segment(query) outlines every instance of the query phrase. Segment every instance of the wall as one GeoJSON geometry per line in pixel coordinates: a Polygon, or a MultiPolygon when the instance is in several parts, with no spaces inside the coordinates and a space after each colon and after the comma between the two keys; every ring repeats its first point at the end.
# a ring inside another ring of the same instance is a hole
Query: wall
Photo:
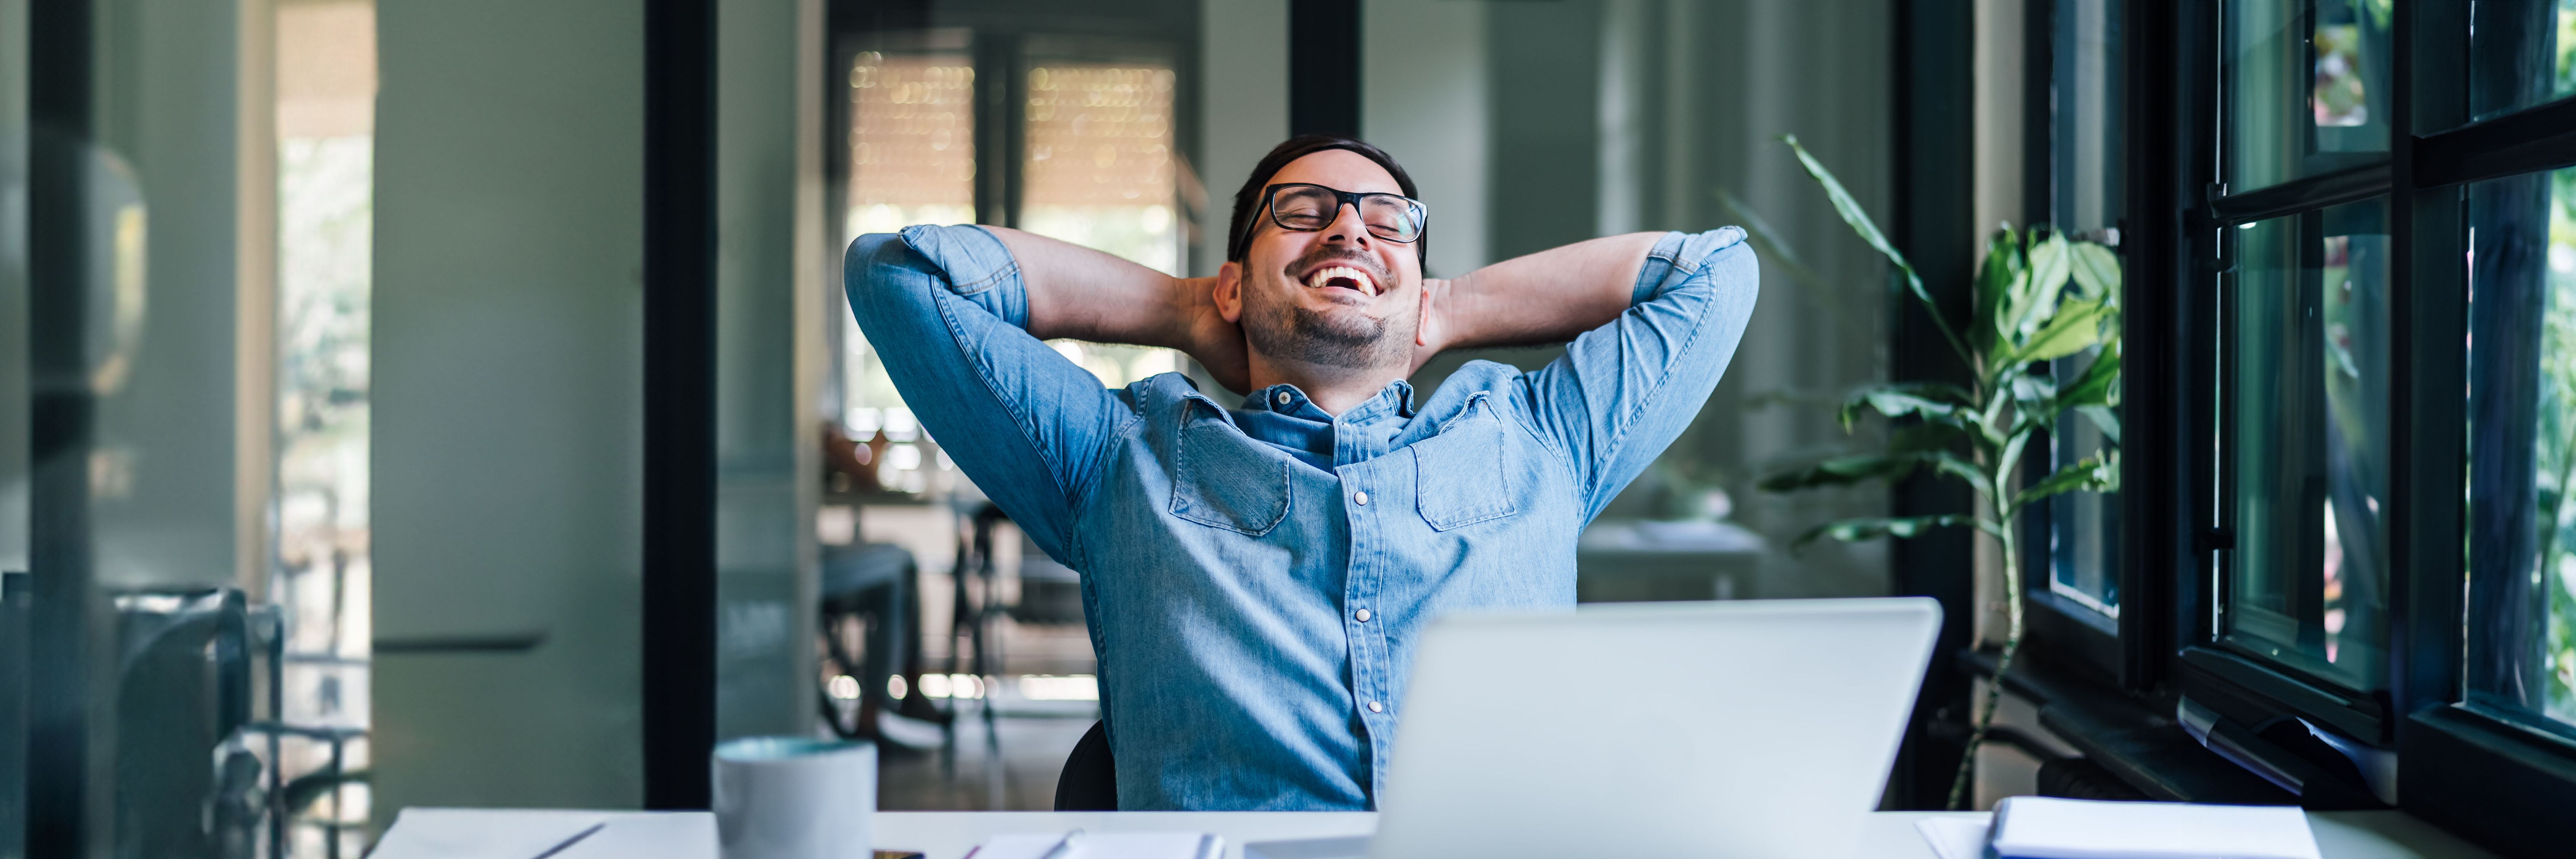
{"type": "Polygon", "coordinates": [[[1492,4],[1450,2],[1446,0],[1373,0],[1362,4],[1362,136],[1393,154],[1412,176],[1431,214],[1429,277],[1456,276],[1491,261],[1488,211],[1494,82],[1488,74],[1487,21],[1492,4]]]}
{"type": "MultiPolygon", "coordinates": [[[[27,66],[22,62],[0,64],[0,344],[9,344],[0,350],[0,403],[15,411],[29,401],[27,257],[27,66]]],[[[28,570],[28,488],[29,422],[15,417],[0,421],[0,571],[28,570]]],[[[0,57],[26,57],[27,6],[25,0],[0,0],[0,57]]],[[[11,849],[5,832],[0,832],[0,853],[11,849]]],[[[17,761],[19,752],[0,752],[0,760],[17,761]]],[[[14,811],[0,811],[0,815],[15,815],[14,811]]]]}
{"type": "Polygon", "coordinates": [[[813,638],[813,554],[802,538],[811,510],[798,488],[815,479],[816,426],[797,386],[798,290],[824,291],[834,284],[799,278],[799,263],[813,252],[798,245],[799,221],[820,219],[820,205],[799,208],[799,192],[812,167],[799,154],[810,149],[799,114],[821,108],[798,84],[819,74],[819,56],[806,51],[800,31],[801,0],[746,0],[719,4],[718,249],[718,731],[720,736],[805,733],[817,711],[813,638]]]}
{"type": "MultiPolygon", "coordinates": [[[[1598,235],[1638,230],[1705,230],[1736,223],[1753,227],[1795,258],[1765,252],[1761,303],[1728,374],[1687,433],[1603,515],[1607,518],[1660,518],[1689,514],[1700,491],[1721,488],[1734,500],[1733,520],[1772,539],[1748,596],[1826,596],[1883,593],[1888,586],[1885,546],[1822,544],[1791,554],[1787,541],[1814,524],[1844,516],[1883,514],[1887,495],[1879,486],[1781,496],[1755,491],[1757,477],[1787,464],[1867,445],[1872,429],[1850,438],[1833,421],[1833,405],[1845,390],[1884,374],[1885,262],[1854,238],[1778,138],[1793,133],[1831,167],[1871,213],[1890,216],[1888,0],[1575,0],[1549,4],[1378,0],[1367,4],[1364,131],[1414,170],[1433,213],[1432,269],[1444,274],[1598,235]]],[[[1468,359],[1490,359],[1535,369],[1562,353],[1553,347],[1444,354],[1414,376],[1416,387],[1431,388],[1468,359]]]]}
{"type": "Polygon", "coordinates": [[[1198,248],[1191,258],[1191,275],[1211,276],[1224,261],[1233,195],[1262,156],[1287,137],[1287,0],[1209,0],[1203,9],[1201,58],[1204,75],[1199,116],[1202,146],[1198,174],[1206,188],[1207,202],[1201,213],[1198,248]]]}
{"type": "Polygon", "coordinates": [[[619,0],[382,0],[379,6],[380,93],[377,107],[373,459],[375,543],[374,812],[379,826],[412,805],[635,807],[641,800],[639,681],[642,79],[642,8],[619,0]],[[526,650],[473,650],[532,638],[526,650]]]}
{"type": "Polygon", "coordinates": [[[99,59],[95,84],[97,138],[141,204],[140,257],[119,265],[126,276],[112,290],[112,350],[92,379],[100,394],[92,472],[97,581],[110,588],[155,585],[226,585],[235,581],[235,450],[237,99],[239,13],[235,2],[165,4],[141,0],[104,0],[95,6],[99,59]]]}

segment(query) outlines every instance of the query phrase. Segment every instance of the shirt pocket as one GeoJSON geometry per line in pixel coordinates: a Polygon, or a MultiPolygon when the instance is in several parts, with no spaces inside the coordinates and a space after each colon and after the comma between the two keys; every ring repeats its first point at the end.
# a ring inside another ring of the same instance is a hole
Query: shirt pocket
{"type": "Polygon", "coordinates": [[[1257,537],[1268,534],[1286,517],[1291,503],[1290,464],[1284,456],[1271,456],[1233,426],[1219,419],[1186,421],[1178,436],[1174,464],[1171,512],[1177,518],[1257,537]]]}
{"type": "Polygon", "coordinates": [[[1420,515],[1434,530],[1445,531],[1485,521],[1509,517],[1519,512],[1518,498],[1506,460],[1514,448],[1506,424],[1485,397],[1478,396],[1435,436],[1409,446],[1416,460],[1417,504],[1420,515]]]}

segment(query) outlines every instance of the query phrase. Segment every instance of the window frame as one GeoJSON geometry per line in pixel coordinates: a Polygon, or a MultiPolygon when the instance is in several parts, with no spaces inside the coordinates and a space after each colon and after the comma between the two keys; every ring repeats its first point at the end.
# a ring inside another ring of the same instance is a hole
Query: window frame
{"type": "Polygon", "coordinates": [[[2458,408],[2443,408],[2466,383],[2466,186],[2473,182],[2576,165],[2576,98],[2564,98],[2469,123],[2468,4],[2399,2],[2393,10],[2389,108],[2393,121],[2387,158],[2235,195],[2222,186],[2221,4],[2129,4],[2124,108],[2134,128],[2160,132],[2129,135],[2129,221],[2123,253],[2130,294],[2123,462],[2122,687],[2163,701],[2180,695],[2250,718],[2295,714],[2398,752],[2398,807],[2504,852],[2541,854],[2576,841],[2576,823],[2562,813],[2576,798],[2576,744],[2463,703],[2464,590],[2462,485],[2466,431],[2458,408]],[[2234,544],[2212,429],[2223,427],[2209,382],[2222,363],[2221,277],[2232,277],[2231,226],[2384,195],[2390,212],[2392,331],[2390,394],[2389,660],[2386,692],[2372,696],[2216,648],[2213,611],[2226,596],[2217,557],[2234,544]]]}

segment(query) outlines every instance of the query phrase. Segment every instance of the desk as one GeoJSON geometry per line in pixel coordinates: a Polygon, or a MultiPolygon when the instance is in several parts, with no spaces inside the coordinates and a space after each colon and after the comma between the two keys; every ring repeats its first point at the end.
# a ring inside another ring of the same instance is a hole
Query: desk
{"type": "MultiPolygon", "coordinates": [[[[530,858],[573,834],[604,820],[611,825],[552,859],[713,859],[717,856],[714,820],[708,813],[666,813],[510,810],[406,809],[372,854],[375,859],[445,859],[449,857],[530,858]]],[[[925,851],[930,859],[957,859],[991,834],[1082,829],[1090,831],[1204,831],[1225,837],[1227,859],[1240,859],[1245,842],[1360,835],[1375,831],[1375,813],[1159,812],[880,812],[874,822],[880,845],[925,851]]],[[[2491,856],[2398,811],[2313,812],[2308,815],[2325,859],[2476,859],[2491,856]]],[[[1912,824],[1935,812],[1884,812],[1871,815],[1859,855],[1873,859],[1930,859],[1933,855],[1912,824]]]]}

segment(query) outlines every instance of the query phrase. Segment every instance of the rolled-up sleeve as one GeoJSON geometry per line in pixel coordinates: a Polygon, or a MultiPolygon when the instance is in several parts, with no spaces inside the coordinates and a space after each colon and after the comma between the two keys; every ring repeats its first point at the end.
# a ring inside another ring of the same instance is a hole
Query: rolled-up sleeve
{"type": "Polygon", "coordinates": [[[845,289],[858,324],[910,408],[958,467],[1051,556],[1080,568],[1072,518],[1089,493],[1112,437],[1136,412],[1125,398],[1027,332],[1027,299],[1018,264],[999,241],[981,228],[914,226],[898,234],[871,234],[854,241],[845,257],[845,289]]]}
{"type": "Polygon", "coordinates": [[[1697,234],[1671,233],[1656,244],[1641,270],[1629,309],[1612,321],[1578,337],[1563,356],[1522,378],[1535,431],[1563,454],[1573,472],[1586,523],[1688,427],[1719,381],[1743,335],[1758,296],[1758,264],[1740,229],[1730,227],[1697,234]]]}

